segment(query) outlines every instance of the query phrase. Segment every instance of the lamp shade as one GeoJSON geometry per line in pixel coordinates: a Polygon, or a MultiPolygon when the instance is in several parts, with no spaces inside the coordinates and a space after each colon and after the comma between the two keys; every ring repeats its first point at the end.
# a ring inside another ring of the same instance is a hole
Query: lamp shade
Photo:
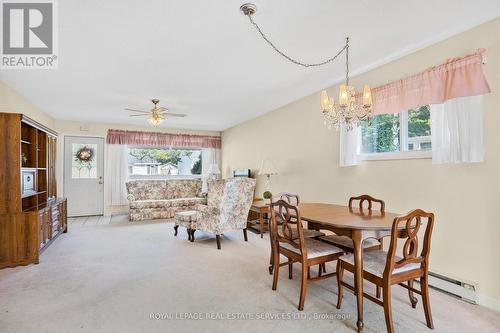
{"type": "Polygon", "coordinates": [[[278,174],[278,172],[274,165],[270,160],[264,159],[261,164],[258,174],[261,175],[274,175],[278,174]]]}
{"type": "Polygon", "coordinates": [[[211,163],[208,169],[208,174],[217,175],[221,174],[221,172],[219,168],[218,164],[214,163],[212,165],[211,163]]]}

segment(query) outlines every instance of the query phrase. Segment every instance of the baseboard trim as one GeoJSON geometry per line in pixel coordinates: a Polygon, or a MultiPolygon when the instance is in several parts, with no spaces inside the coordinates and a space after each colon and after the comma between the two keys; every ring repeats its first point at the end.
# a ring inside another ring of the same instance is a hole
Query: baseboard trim
{"type": "Polygon", "coordinates": [[[489,296],[482,294],[477,295],[479,296],[478,304],[487,308],[500,312],[500,300],[498,299],[493,298],[489,296]]]}

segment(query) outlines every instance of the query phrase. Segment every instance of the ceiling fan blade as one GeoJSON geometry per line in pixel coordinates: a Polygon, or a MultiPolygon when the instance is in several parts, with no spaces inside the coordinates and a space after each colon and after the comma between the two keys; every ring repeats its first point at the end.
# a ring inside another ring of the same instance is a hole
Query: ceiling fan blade
{"type": "Polygon", "coordinates": [[[132,117],[146,117],[150,115],[147,114],[135,114],[131,115],[128,116],[132,117]]]}
{"type": "Polygon", "coordinates": [[[175,117],[187,117],[187,114],[183,114],[175,113],[165,112],[167,113],[163,113],[163,115],[175,117]]]}
{"type": "Polygon", "coordinates": [[[151,112],[149,111],[140,110],[128,108],[124,108],[124,110],[135,112],[145,113],[149,114],[151,112]]]}

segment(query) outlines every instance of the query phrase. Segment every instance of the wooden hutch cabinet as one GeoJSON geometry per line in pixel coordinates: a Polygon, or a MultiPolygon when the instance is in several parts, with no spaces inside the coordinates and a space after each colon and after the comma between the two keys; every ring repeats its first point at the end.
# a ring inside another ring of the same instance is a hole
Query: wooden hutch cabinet
{"type": "Polygon", "coordinates": [[[39,262],[40,253],[58,236],[67,231],[66,198],[57,198],[55,170],[57,133],[30,119],[20,114],[0,113],[0,268],[11,267],[39,262]]]}

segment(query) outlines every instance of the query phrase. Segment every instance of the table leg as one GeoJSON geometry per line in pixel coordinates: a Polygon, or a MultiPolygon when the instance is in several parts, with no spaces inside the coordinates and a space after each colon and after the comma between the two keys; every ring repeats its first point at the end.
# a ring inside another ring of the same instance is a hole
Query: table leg
{"type": "Polygon", "coordinates": [[[271,247],[270,264],[268,270],[269,270],[269,274],[271,274],[273,273],[274,257],[274,245],[273,236],[273,232],[271,229],[271,222],[269,221],[268,227],[270,242],[271,247]]]}
{"type": "Polygon", "coordinates": [[[363,267],[362,238],[362,234],[361,230],[352,230],[352,238],[354,245],[354,254],[355,272],[354,277],[357,302],[357,315],[358,313],[357,326],[358,332],[363,332],[363,267]]]}
{"type": "Polygon", "coordinates": [[[263,214],[264,214],[261,210],[259,213],[259,219],[260,235],[262,239],[263,237],[264,223],[263,214]]]}

